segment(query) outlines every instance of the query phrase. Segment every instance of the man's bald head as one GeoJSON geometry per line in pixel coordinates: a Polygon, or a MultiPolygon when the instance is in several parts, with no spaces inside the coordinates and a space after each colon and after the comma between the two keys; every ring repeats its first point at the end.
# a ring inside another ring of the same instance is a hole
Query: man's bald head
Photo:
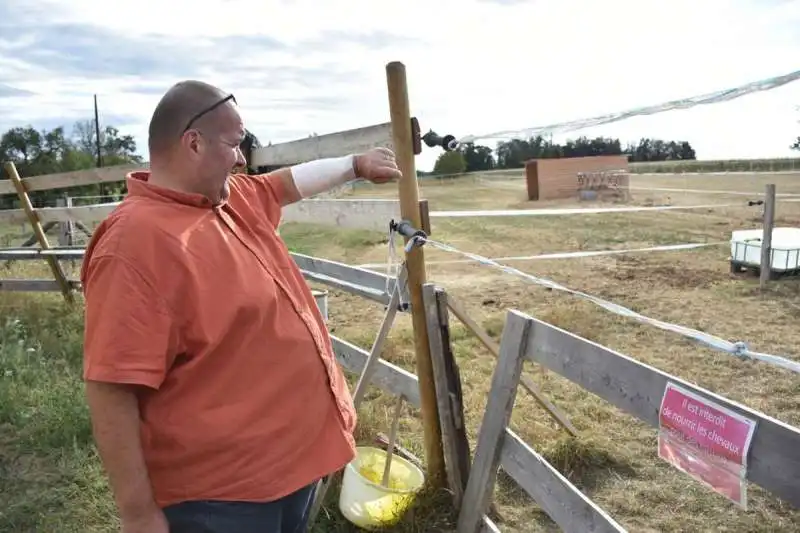
{"type": "Polygon", "coordinates": [[[229,95],[217,87],[204,82],[193,80],[188,80],[177,83],[170,88],[161,99],[155,109],[149,125],[149,138],[148,143],[151,156],[166,153],[179,142],[182,135],[189,124],[200,113],[204,114],[200,117],[195,119],[191,126],[206,129],[215,127],[215,115],[219,111],[219,107],[211,111],[206,111],[211,107],[221,102],[229,95]]]}

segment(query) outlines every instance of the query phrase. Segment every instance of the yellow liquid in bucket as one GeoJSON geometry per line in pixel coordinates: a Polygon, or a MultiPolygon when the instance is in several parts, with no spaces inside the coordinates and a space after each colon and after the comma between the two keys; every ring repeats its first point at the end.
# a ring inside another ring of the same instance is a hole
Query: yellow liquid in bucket
{"type": "MultiPolygon", "coordinates": [[[[381,485],[382,483],[385,467],[385,461],[381,461],[380,465],[373,456],[372,460],[368,464],[362,463],[358,469],[359,474],[373,483],[381,485]]],[[[408,476],[400,477],[392,464],[390,470],[387,482],[387,488],[394,490],[404,491],[410,488],[407,477],[408,476]]]]}
{"type": "Polygon", "coordinates": [[[374,526],[386,526],[395,524],[413,501],[424,480],[424,476],[411,465],[401,458],[393,455],[387,485],[381,485],[386,462],[386,453],[382,450],[361,448],[358,458],[352,464],[351,478],[344,481],[349,484],[345,506],[349,512],[344,515],[357,525],[363,528],[374,526]]]}

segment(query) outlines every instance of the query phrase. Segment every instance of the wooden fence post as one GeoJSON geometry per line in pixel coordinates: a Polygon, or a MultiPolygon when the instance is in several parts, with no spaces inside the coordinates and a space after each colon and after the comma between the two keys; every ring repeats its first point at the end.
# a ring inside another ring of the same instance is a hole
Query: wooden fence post
{"type": "Polygon", "coordinates": [[[761,244],[760,277],[760,290],[764,289],[771,276],[772,250],[772,236],[774,225],[776,193],[776,188],[774,184],[767,184],[764,203],[763,232],[761,244]]]}
{"type": "MultiPolygon", "coordinates": [[[[51,247],[35,210],[28,195],[27,190],[13,162],[6,162],[5,168],[10,178],[14,185],[23,208],[33,228],[36,237],[42,250],[49,250],[51,247]]],[[[74,298],[71,287],[61,266],[57,258],[48,255],[46,259],[65,299],[70,304],[74,303],[74,298]]]]}
{"type": "MultiPolygon", "coordinates": [[[[68,220],[59,223],[59,246],[68,247],[73,245],[74,225],[72,221],[68,220]]],[[[72,207],[71,199],[68,195],[64,195],[64,197],[57,199],[57,206],[69,208],[72,207]]]]}
{"type": "Polygon", "coordinates": [[[466,487],[471,462],[469,445],[464,422],[463,400],[459,370],[451,348],[445,291],[428,282],[423,288],[423,293],[437,397],[442,436],[442,442],[449,487],[453,493],[454,505],[457,510],[461,508],[463,493],[466,487]]]}
{"type": "MultiPolygon", "coordinates": [[[[446,483],[446,477],[441,433],[425,312],[422,293],[422,286],[426,280],[423,246],[415,246],[405,254],[415,347],[417,375],[419,380],[427,473],[428,482],[431,486],[440,487],[446,483]]],[[[421,227],[421,218],[417,175],[415,167],[415,152],[405,67],[401,62],[391,62],[386,65],[387,84],[394,152],[402,176],[399,182],[399,195],[401,216],[417,229],[421,227]]]]}

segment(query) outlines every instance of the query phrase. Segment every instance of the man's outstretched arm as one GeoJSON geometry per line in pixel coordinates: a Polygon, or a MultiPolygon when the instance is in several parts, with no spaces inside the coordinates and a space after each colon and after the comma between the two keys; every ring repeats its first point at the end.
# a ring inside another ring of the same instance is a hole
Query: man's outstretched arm
{"type": "Polygon", "coordinates": [[[394,154],[391,150],[384,148],[374,148],[364,153],[334,158],[321,159],[283,168],[271,173],[280,179],[284,192],[281,203],[284,206],[318,194],[323,193],[354,179],[361,178],[368,180],[374,183],[383,183],[401,178],[401,174],[397,167],[394,154]]]}

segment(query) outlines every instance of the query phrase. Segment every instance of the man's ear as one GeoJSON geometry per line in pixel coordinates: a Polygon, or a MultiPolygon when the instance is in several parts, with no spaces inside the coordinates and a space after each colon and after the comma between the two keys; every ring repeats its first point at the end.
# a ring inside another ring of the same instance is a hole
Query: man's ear
{"type": "Polygon", "coordinates": [[[189,130],[183,134],[180,141],[182,146],[190,153],[199,155],[203,149],[201,135],[195,130],[189,130]]]}

